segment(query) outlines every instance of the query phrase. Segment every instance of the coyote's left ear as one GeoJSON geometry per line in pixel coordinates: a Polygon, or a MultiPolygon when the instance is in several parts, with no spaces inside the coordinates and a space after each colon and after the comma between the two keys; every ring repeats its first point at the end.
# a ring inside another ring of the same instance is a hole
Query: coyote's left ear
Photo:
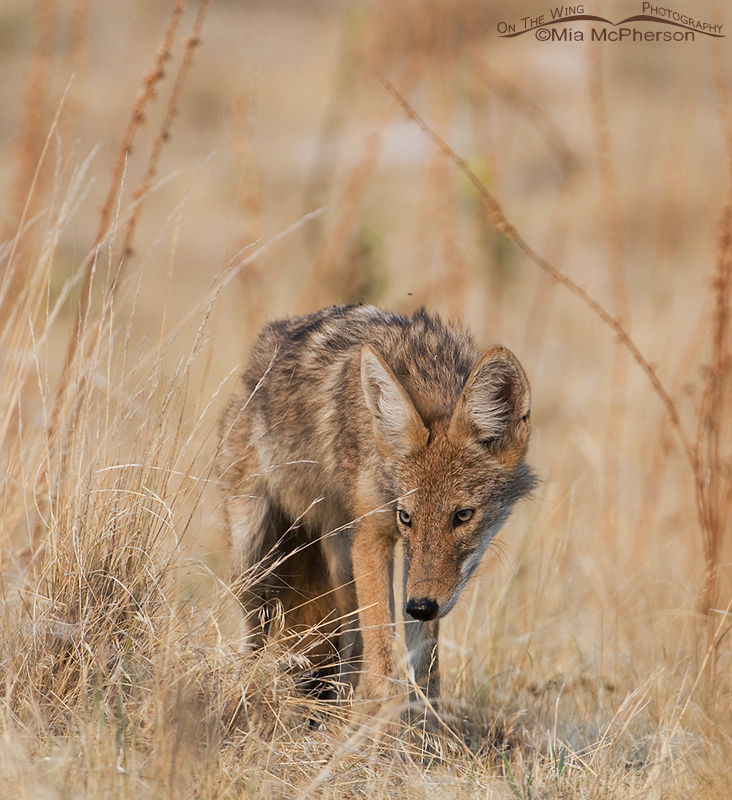
{"type": "Polygon", "coordinates": [[[449,434],[452,439],[471,438],[483,442],[496,451],[516,448],[522,455],[529,437],[530,393],[529,384],[523,369],[514,355],[507,349],[501,346],[493,346],[483,355],[470,374],[456,406],[450,425],[449,434]]]}

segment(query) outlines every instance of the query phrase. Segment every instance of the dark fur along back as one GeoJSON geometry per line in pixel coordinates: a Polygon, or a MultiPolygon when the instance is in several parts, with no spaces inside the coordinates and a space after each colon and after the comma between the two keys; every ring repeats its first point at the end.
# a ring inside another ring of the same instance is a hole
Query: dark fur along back
{"type": "MultiPolygon", "coordinates": [[[[245,387],[251,394],[267,370],[274,373],[268,391],[292,391],[293,382],[303,388],[306,394],[317,387],[325,391],[339,388],[345,390],[348,386],[349,369],[360,364],[360,349],[365,343],[374,346],[413,398],[421,415],[427,422],[438,414],[451,411],[479,355],[469,334],[443,323],[439,316],[430,316],[421,308],[410,318],[382,311],[372,306],[333,307],[298,318],[271,323],[261,333],[244,376],[245,387]],[[289,388],[280,385],[279,381],[285,382],[289,388]]],[[[264,396],[261,404],[268,404],[264,396]]]]}

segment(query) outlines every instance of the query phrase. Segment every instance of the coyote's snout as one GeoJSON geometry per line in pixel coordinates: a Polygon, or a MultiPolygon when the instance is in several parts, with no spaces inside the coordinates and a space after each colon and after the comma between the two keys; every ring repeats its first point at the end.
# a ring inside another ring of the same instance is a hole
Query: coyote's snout
{"type": "Polygon", "coordinates": [[[439,619],[450,611],[515,502],[530,491],[535,480],[524,461],[529,435],[530,390],[524,371],[511,352],[496,345],[480,355],[468,334],[421,310],[408,319],[369,306],[336,307],[266,326],[257,342],[240,392],[224,413],[218,471],[225,490],[225,507],[233,548],[233,576],[241,579],[240,597],[249,614],[254,642],[260,642],[275,612],[313,660],[319,688],[325,680],[355,685],[364,660],[369,697],[384,696],[394,672],[391,633],[394,619],[393,552],[397,541],[403,543],[407,642],[417,683],[432,697],[438,695],[437,646],[439,619]]]}

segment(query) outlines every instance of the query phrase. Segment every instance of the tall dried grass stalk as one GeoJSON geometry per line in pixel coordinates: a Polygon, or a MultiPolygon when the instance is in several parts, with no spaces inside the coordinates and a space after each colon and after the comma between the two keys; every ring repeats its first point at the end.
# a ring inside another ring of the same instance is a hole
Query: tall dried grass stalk
{"type": "MultiPolygon", "coordinates": [[[[176,0],[165,35],[158,49],[153,68],[143,79],[143,88],[136,99],[122,139],[122,143],[112,174],[112,178],[105,202],[101,210],[100,221],[95,243],[100,244],[108,234],[115,209],[115,204],[123,183],[129,157],[132,151],[134,140],[138,130],[146,118],[145,109],[157,96],[157,87],[164,78],[166,64],[170,59],[175,37],[185,5],[184,0],[176,0]]],[[[91,280],[89,269],[85,278],[85,289],[82,293],[82,297],[88,297],[87,285],[91,280]]],[[[83,318],[84,314],[80,309],[77,319],[83,318]]]]}
{"type": "Polygon", "coordinates": [[[78,305],[69,339],[65,363],[57,388],[56,398],[50,422],[52,435],[59,425],[63,406],[66,402],[73,362],[76,358],[84,327],[89,319],[92,285],[99,263],[102,246],[110,238],[113,209],[122,186],[135,136],[145,117],[145,108],[155,97],[158,83],[163,79],[165,63],[169,58],[175,35],[184,6],[183,0],[178,0],[173,10],[165,37],[158,51],[154,68],[145,78],[143,91],[137,97],[122,140],[122,144],[113,173],[106,201],[102,208],[95,246],[86,262],[78,305]]]}
{"type": "Polygon", "coordinates": [[[699,414],[696,447],[699,468],[696,477],[696,497],[703,538],[705,566],[705,582],[702,593],[701,612],[706,616],[710,611],[719,610],[720,603],[718,571],[722,546],[732,509],[732,465],[729,452],[724,452],[725,434],[729,435],[729,377],[732,364],[732,348],[730,344],[730,301],[732,297],[732,205],[728,204],[724,211],[717,268],[714,280],[715,305],[712,327],[712,361],[707,374],[699,414]]]}
{"type": "MultiPolygon", "coordinates": [[[[63,373],[59,382],[56,403],[51,423],[52,429],[56,424],[68,385],[67,374],[77,354],[83,327],[88,323],[92,293],[92,283],[98,267],[98,257],[105,241],[112,252],[112,225],[116,224],[113,214],[118,204],[134,141],[138,130],[145,120],[145,109],[157,96],[157,88],[165,76],[166,63],[170,60],[175,38],[185,6],[184,0],[176,0],[165,35],[158,49],[153,69],[144,78],[143,89],[137,96],[125,131],[105,203],[102,208],[95,246],[95,255],[87,261],[82,287],[71,333],[63,373]]],[[[112,298],[119,283],[126,258],[130,251],[135,228],[146,193],[149,189],[163,147],[170,137],[170,131],[185,80],[192,62],[193,53],[200,41],[200,34],[210,0],[202,0],[192,33],[186,43],[184,55],[171,94],[160,132],[153,145],[149,163],[128,218],[122,254],[111,265],[111,289],[107,300],[112,298]]]]}
{"type": "MultiPolygon", "coordinates": [[[[159,132],[152,145],[147,167],[139,186],[133,193],[133,210],[126,223],[122,248],[117,269],[111,287],[113,294],[120,280],[124,263],[131,255],[135,229],[143,207],[141,200],[150,190],[157,173],[159,161],[164,147],[170,140],[174,120],[176,116],[186,78],[192,65],[195,50],[201,43],[201,35],[207,12],[211,0],[200,0],[198,10],[191,34],[185,41],[184,53],[171,91],[159,132]]],[[[177,28],[179,14],[184,5],[177,3],[172,17],[166,40],[161,48],[161,52],[166,52],[165,59],[170,58],[168,40],[174,33],[174,21],[177,28]]],[[[123,152],[129,153],[129,149],[123,148],[123,152]]]]}
{"type": "MultiPolygon", "coordinates": [[[[711,333],[712,359],[704,386],[695,445],[697,463],[696,480],[696,499],[704,546],[705,580],[701,600],[701,612],[707,617],[711,611],[720,611],[719,578],[719,559],[732,508],[732,454],[726,441],[732,431],[729,424],[730,409],[730,373],[732,369],[732,328],[730,319],[732,296],[732,107],[724,75],[720,50],[715,47],[715,75],[721,119],[728,157],[728,195],[722,218],[718,257],[713,287],[715,301],[711,333]]],[[[710,619],[710,636],[715,623],[710,619]]]]}

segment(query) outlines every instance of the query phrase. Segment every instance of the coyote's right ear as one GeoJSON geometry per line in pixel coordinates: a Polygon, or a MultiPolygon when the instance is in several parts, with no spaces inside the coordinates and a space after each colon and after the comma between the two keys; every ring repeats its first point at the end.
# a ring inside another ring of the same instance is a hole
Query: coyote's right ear
{"type": "Polygon", "coordinates": [[[369,345],[363,345],[361,352],[361,378],[366,404],[373,417],[374,429],[379,447],[388,454],[404,456],[427,443],[428,433],[415,407],[404,388],[386,363],[369,345]]]}

